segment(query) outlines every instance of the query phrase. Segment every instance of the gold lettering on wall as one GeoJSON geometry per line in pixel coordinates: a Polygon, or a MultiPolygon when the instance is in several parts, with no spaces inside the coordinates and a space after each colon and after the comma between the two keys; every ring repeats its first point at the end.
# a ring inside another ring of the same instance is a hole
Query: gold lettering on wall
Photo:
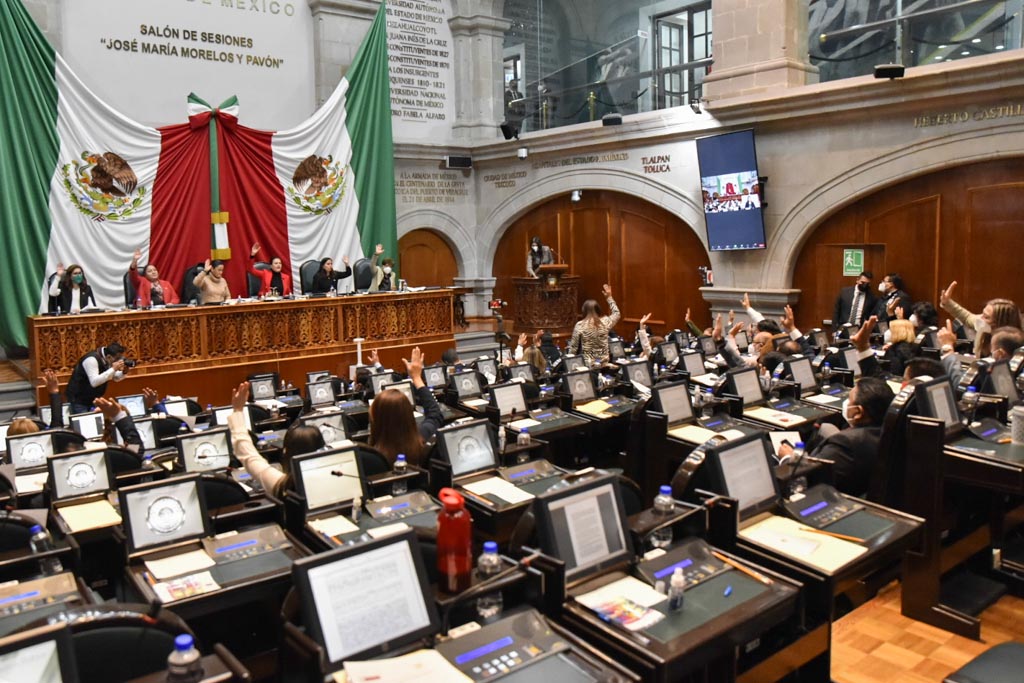
{"type": "Polygon", "coordinates": [[[1018,103],[1010,103],[995,106],[927,114],[914,117],[914,128],[921,128],[967,123],[971,121],[981,121],[1024,116],[1024,104],[1018,103]]]}

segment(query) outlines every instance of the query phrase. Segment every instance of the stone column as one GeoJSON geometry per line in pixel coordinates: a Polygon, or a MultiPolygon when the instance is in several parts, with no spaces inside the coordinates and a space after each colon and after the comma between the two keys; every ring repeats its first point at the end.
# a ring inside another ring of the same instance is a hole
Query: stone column
{"type": "Polygon", "coordinates": [[[493,297],[493,290],[496,283],[496,278],[490,277],[456,277],[453,284],[458,287],[464,287],[470,290],[464,297],[465,307],[465,314],[467,318],[486,317],[491,314],[487,304],[493,297]]]}
{"type": "Polygon", "coordinates": [[[379,8],[380,0],[309,0],[313,21],[316,107],[320,106],[334,91],[354,57],[379,8]]]}
{"type": "Polygon", "coordinates": [[[503,120],[504,108],[502,75],[503,71],[502,55],[504,35],[511,23],[502,18],[504,0],[452,0],[452,15],[449,23],[453,38],[453,62],[456,98],[456,118],[452,129],[454,138],[460,140],[492,140],[500,136],[498,127],[503,120]]]}
{"type": "Polygon", "coordinates": [[[711,74],[706,77],[704,93],[713,114],[715,101],[818,82],[818,70],[808,59],[808,0],[716,0],[712,5],[714,63],[711,74]]]}

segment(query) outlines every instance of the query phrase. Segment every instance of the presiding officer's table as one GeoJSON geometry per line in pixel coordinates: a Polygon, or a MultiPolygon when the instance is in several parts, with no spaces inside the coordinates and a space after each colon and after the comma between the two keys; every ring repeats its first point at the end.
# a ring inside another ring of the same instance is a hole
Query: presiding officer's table
{"type": "MultiPolygon", "coordinates": [[[[138,366],[107,392],[112,396],[136,393],[148,385],[163,393],[198,397],[201,402],[227,403],[230,389],[249,373],[278,372],[281,377],[300,386],[304,384],[306,371],[327,370],[348,375],[348,365],[357,362],[355,338],[363,338],[365,350],[380,349],[382,364],[405,371],[400,358],[408,355],[410,346],[419,345],[430,363],[438,359],[446,347],[454,346],[453,300],[462,292],[457,289],[446,288],[412,292],[372,294],[324,298],[242,302],[231,305],[208,306],[29,317],[28,322],[32,374],[38,378],[44,369],[54,370],[62,384],[67,382],[78,359],[91,350],[118,340],[127,350],[127,357],[138,360],[138,366]]],[[[47,400],[40,391],[40,405],[47,400]]]]}

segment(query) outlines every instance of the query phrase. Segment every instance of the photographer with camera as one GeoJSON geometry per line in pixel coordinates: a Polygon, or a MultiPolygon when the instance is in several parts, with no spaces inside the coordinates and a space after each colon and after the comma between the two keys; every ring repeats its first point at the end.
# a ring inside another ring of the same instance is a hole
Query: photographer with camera
{"type": "Polygon", "coordinates": [[[106,346],[85,354],[76,364],[66,388],[66,397],[73,414],[88,412],[94,410],[94,401],[106,393],[108,381],[121,381],[128,370],[136,365],[136,361],[124,359],[125,349],[120,343],[114,342],[106,346]]]}

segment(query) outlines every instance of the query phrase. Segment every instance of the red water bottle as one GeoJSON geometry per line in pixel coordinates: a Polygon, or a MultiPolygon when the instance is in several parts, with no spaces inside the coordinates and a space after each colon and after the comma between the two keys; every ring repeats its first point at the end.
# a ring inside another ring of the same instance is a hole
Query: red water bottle
{"type": "Polygon", "coordinates": [[[442,488],[438,495],[443,507],[438,516],[437,545],[437,557],[439,577],[439,588],[448,593],[459,593],[469,588],[471,579],[472,561],[471,539],[472,533],[470,513],[465,509],[464,497],[452,488],[442,488]]]}

